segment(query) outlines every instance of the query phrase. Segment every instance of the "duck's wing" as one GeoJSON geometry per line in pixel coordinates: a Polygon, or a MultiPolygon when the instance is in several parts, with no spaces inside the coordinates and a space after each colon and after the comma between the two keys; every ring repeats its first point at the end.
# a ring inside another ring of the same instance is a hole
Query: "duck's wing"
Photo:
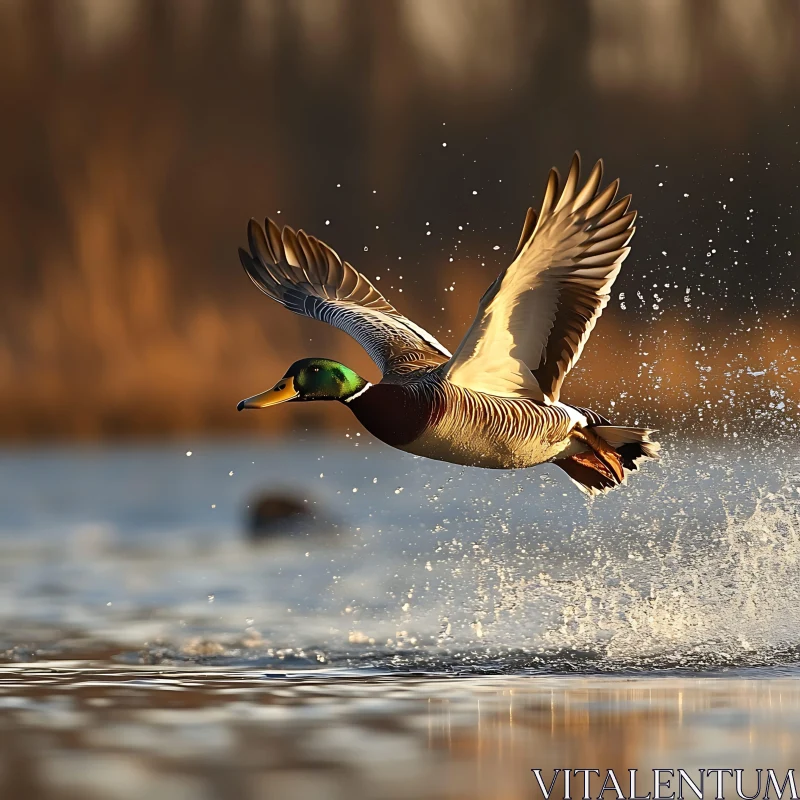
{"type": "Polygon", "coordinates": [[[250,252],[239,248],[240,260],[250,278],[260,290],[292,311],[330,324],[346,332],[362,345],[384,374],[397,374],[440,365],[450,358],[450,352],[427,332],[399,313],[368,280],[348,263],[342,261],[332,248],[314,237],[286,226],[282,230],[268,218],[264,227],[252,219],[248,226],[248,241],[250,252]]]}
{"type": "Polygon", "coordinates": [[[599,191],[602,178],[602,161],[598,161],[583,187],[579,188],[580,158],[576,152],[560,197],[558,171],[551,169],[539,217],[529,208],[514,261],[503,271],[481,299],[476,318],[451,360],[441,370],[452,383],[491,394],[528,397],[551,402],[558,401],[561,385],[570,368],[576,363],[596,322],[610,298],[610,289],[628,252],[636,212],[629,211],[630,195],[615,202],[618,180],[599,191]]]}

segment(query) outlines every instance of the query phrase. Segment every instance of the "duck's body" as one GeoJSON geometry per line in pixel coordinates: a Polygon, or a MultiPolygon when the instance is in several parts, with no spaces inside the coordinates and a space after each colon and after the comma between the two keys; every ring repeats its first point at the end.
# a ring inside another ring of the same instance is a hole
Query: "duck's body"
{"type": "Polygon", "coordinates": [[[435,370],[418,376],[369,386],[357,398],[346,402],[361,424],[375,437],[396,448],[412,454],[462,465],[498,469],[516,469],[529,467],[586,450],[585,445],[570,438],[569,434],[577,418],[586,419],[580,411],[559,405],[546,405],[530,399],[504,398],[469,390],[450,383],[435,370]]]}
{"type": "Polygon", "coordinates": [[[578,189],[579,161],[577,153],[560,197],[556,170],[552,170],[539,218],[529,209],[514,260],[482,297],[475,321],[453,355],[427,332],[397,312],[365,277],[319,240],[268,220],[264,229],[252,220],[248,230],[250,252],[239,250],[247,274],[261,290],[291,310],[334,325],[357,338],[383,372],[383,379],[374,386],[343,365],[327,359],[305,359],[295,363],[273,389],[239,403],[239,409],[300,400],[338,400],[346,404],[369,432],[391,446],[413,454],[463,465],[499,469],[521,469],[552,460],[587,494],[597,494],[621,484],[643,459],[656,458],[659,448],[648,429],[617,427],[595,412],[561,403],[560,392],[564,377],[577,360],[596,321],[608,301],[612,284],[628,251],[636,212],[628,212],[630,197],[614,202],[617,182],[599,191],[603,166],[598,162],[583,188],[578,189]]]}

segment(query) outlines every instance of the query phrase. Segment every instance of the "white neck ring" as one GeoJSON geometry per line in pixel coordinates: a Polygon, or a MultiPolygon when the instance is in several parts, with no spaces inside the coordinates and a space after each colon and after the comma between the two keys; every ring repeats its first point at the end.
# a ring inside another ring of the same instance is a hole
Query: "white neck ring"
{"type": "Polygon", "coordinates": [[[344,403],[348,403],[364,394],[372,385],[370,382],[366,382],[365,386],[357,392],[349,397],[344,399],[344,403]]]}

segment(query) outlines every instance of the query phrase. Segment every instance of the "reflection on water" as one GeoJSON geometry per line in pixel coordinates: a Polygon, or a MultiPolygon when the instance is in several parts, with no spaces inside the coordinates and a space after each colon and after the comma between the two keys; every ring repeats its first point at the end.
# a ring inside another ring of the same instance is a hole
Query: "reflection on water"
{"type": "Polygon", "coordinates": [[[541,768],[548,782],[554,768],[597,768],[625,776],[630,768],[642,769],[644,791],[652,790],[652,768],[682,767],[695,777],[700,767],[773,768],[783,774],[800,761],[800,687],[795,680],[639,679],[515,678],[453,680],[390,676],[359,679],[264,678],[262,673],[93,668],[75,664],[41,664],[0,669],[0,793],[4,797],[71,798],[215,798],[382,799],[484,798],[491,800],[541,797],[530,769],[541,768]]]}

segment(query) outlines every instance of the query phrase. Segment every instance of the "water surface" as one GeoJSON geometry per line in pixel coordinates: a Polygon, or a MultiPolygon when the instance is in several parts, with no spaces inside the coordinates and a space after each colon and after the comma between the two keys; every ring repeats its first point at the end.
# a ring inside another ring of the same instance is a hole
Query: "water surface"
{"type": "Polygon", "coordinates": [[[614,494],[589,503],[552,467],[504,474],[428,462],[355,437],[335,443],[310,440],[292,444],[191,442],[105,449],[5,450],[0,459],[0,790],[8,797],[399,797],[536,797],[531,768],[774,767],[797,764],[800,642],[797,577],[800,560],[800,452],[779,443],[759,450],[669,442],[666,457],[614,494]],[[263,491],[294,497],[312,510],[303,524],[279,524],[267,542],[254,543],[247,534],[248,508],[263,491]]]}

